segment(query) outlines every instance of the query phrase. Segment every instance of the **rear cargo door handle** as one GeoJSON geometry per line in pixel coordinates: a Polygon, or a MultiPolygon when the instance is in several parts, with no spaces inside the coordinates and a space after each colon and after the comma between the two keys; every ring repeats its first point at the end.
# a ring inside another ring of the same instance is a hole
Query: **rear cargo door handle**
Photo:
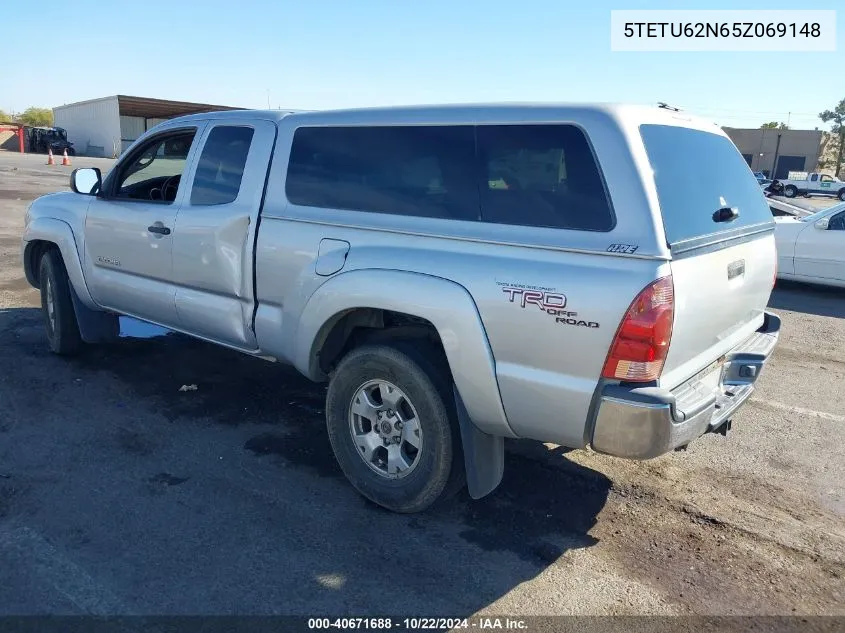
{"type": "Polygon", "coordinates": [[[739,213],[738,209],[731,207],[725,207],[717,210],[713,215],[713,222],[729,222],[739,217],[739,213]]]}
{"type": "Polygon", "coordinates": [[[171,228],[165,227],[162,223],[158,222],[148,227],[148,231],[157,235],[163,236],[171,234],[171,228]]]}

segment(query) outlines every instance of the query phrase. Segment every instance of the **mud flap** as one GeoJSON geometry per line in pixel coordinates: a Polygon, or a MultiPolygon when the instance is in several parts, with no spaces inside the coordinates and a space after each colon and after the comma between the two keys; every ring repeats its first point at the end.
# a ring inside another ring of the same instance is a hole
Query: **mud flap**
{"type": "Polygon", "coordinates": [[[492,436],[480,431],[470,419],[456,386],[453,383],[453,389],[461,435],[468,490],[472,499],[480,499],[496,489],[502,480],[504,465],[504,438],[500,436],[492,436]]]}
{"type": "Polygon", "coordinates": [[[92,344],[113,342],[118,339],[120,330],[119,319],[117,315],[91,309],[84,305],[77,295],[73,285],[69,284],[73,306],[82,340],[87,343],[92,344]]]}

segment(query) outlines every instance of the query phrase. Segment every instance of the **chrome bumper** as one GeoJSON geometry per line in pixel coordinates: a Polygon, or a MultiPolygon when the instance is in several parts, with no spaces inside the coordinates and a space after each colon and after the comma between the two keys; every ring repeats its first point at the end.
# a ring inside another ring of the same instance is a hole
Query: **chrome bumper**
{"type": "Polygon", "coordinates": [[[599,452],[632,459],[650,459],[685,445],[709,431],[714,431],[724,424],[754,391],[754,384],[776,345],[781,325],[779,317],[767,311],[762,328],[727,354],[722,365],[718,389],[706,388],[702,378],[696,377],[671,391],[655,387],[632,388],[619,385],[606,385],[602,390],[596,412],[591,444],[593,449],[599,452]]]}

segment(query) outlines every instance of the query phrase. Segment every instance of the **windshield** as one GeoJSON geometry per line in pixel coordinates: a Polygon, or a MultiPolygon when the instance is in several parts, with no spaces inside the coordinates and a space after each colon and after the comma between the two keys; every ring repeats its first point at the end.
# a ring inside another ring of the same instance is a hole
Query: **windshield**
{"type": "Polygon", "coordinates": [[[641,135],[653,170],[667,242],[672,245],[704,236],[756,225],[773,224],[773,218],[759,185],[741,154],[727,137],[699,130],[676,126],[645,124],[640,126],[641,135]],[[731,221],[715,222],[714,213],[723,208],[734,208],[739,215],[731,221]]]}

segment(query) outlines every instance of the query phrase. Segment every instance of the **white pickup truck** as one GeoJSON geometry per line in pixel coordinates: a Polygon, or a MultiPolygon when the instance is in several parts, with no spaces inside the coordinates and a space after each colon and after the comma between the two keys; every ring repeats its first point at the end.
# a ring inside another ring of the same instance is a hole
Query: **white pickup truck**
{"type": "Polygon", "coordinates": [[[826,174],[799,172],[790,172],[787,179],[778,181],[782,186],[784,195],[789,198],[793,198],[799,195],[830,195],[838,197],[841,201],[845,201],[845,182],[826,174]]]}

